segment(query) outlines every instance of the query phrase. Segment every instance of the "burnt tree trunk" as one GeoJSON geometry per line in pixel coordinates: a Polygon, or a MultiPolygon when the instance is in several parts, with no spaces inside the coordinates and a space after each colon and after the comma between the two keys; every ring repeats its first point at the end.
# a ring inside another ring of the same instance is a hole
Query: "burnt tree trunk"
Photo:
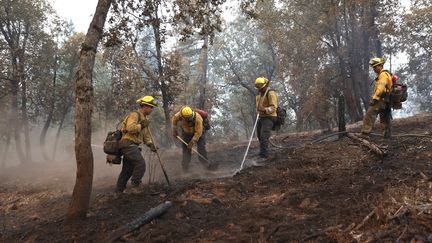
{"type": "Polygon", "coordinates": [[[201,49],[200,60],[201,58],[200,63],[199,67],[200,67],[198,79],[200,90],[200,94],[198,100],[198,107],[202,109],[205,109],[206,92],[207,80],[208,59],[208,36],[207,34],[204,38],[204,43],[201,49]]]}
{"type": "Polygon", "coordinates": [[[11,100],[11,114],[9,124],[12,124],[14,133],[14,138],[16,147],[16,151],[21,164],[25,164],[27,162],[25,154],[22,147],[21,134],[22,123],[22,119],[19,115],[18,110],[19,112],[18,105],[18,97],[19,83],[18,64],[17,57],[13,55],[12,60],[13,77],[10,81],[11,91],[12,95],[11,100]]]}
{"type": "Polygon", "coordinates": [[[67,220],[81,219],[86,217],[89,206],[92,187],[93,173],[93,154],[91,148],[91,120],[93,100],[92,74],[98,45],[102,37],[103,29],[112,0],[99,0],[96,9],[94,16],[90,25],[84,42],[81,49],[79,67],[76,76],[76,94],[75,117],[75,151],[77,166],[76,182],[74,188],[70,205],[66,216],[67,220]]]}
{"type": "MultiPolygon", "coordinates": [[[[168,86],[164,79],[164,69],[162,63],[162,42],[160,30],[160,20],[158,16],[158,4],[155,4],[155,16],[152,22],[153,31],[155,36],[156,55],[157,61],[158,71],[157,84],[161,90],[162,98],[162,107],[164,111],[165,125],[165,138],[171,138],[171,128],[169,104],[170,97],[168,97],[168,86]]],[[[173,141],[168,139],[167,139],[164,144],[168,145],[173,141]]]]}
{"type": "Polygon", "coordinates": [[[62,131],[63,125],[66,118],[66,116],[69,111],[68,107],[67,109],[66,107],[65,112],[62,113],[62,117],[60,121],[58,129],[56,134],[54,146],[53,150],[52,159],[53,160],[55,160],[56,155],[61,131],[62,131]]]}
{"type": "MultiPolygon", "coordinates": [[[[338,131],[340,132],[342,132],[346,131],[345,111],[345,100],[342,92],[339,92],[338,97],[338,131]]],[[[343,134],[339,134],[339,138],[343,137],[343,134]]]]}
{"type": "Polygon", "coordinates": [[[54,113],[55,105],[56,86],[57,74],[57,64],[58,58],[56,55],[55,59],[53,77],[52,82],[51,93],[49,101],[49,108],[47,118],[41,132],[40,139],[40,144],[42,152],[42,154],[45,160],[50,160],[49,156],[47,155],[45,146],[47,133],[52,121],[54,113]]]}

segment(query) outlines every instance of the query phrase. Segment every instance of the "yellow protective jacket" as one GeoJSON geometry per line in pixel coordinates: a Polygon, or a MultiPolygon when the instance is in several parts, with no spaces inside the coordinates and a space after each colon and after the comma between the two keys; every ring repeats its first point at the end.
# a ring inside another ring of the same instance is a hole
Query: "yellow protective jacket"
{"type": "Polygon", "coordinates": [[[383,70],[382,69],[375,80],[374,93],[372,99],[377,100],[382,100],[390,95],[392,88],[393,83],[392,82],[392,78],[391,74],[387,71],[383,70]]]}
{"type": "Polygon", "coordinates": [[[122,127],[121,130],[123,135],[122,136],[121,140],[128,140],[138,145],[142,143],[146,144],[148,146],[153,143],[147,127],[143,129],[141,128],[141,124],[138,122],[141,120],[147,120],[147,117],[139,111],[137,112],[133,111],[135,112],[132,112],[126,117],[122,123],[122,127]],[[138,114],[139,112],[140,117],[139,119],[138,114]]]}
{"type": "Polygon", "coordinates": [[[186,120],[182,117],[180,112],[178,112],[173,116],[172,121],[172,129],[176,131],[178,122],[181,122],[181,126],[184,134],[189,134],[189,135],[193,134],[193,138],[191,139],[197,142],[201,136],[203,132],[203,119],[199,113],[195,111],[195,116],[194,121],[190,122],[186,120]]]}
{"type": "Polygon", "coordinates": [[[266,97],[263,97],[264,93],[259,92],[256,96],[256,109],[259,114],[260,117],[277,117],[278,98],[276,92],[273,90],[269,90],[267,93],[266,97]]]}

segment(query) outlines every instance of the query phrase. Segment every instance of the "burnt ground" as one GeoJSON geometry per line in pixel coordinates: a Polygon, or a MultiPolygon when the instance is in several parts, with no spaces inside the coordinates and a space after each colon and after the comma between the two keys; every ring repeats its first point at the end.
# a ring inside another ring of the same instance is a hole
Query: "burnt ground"
{"type": "Polygon", "coordinates": [[[100,162],[104,158],[95,158],[96,167],[91,206],[86,220],[66,225],[63,219],[70,201],[75,173],[74,160],[62,165],[45,163],[11,168],[1,173],[0,182],[0,242],[103,242],[111,232],[135,219],[160,203],[170,201],[174,204],[165,214],[145,225],[121,237],[116,241],[161,242],[282,242],[297,241],[342,242],[432,242],[432,114],[424,114],[417,117],[395,120],[393,128],[393,138],[386,140],[379,136],[371,136],[370,140],[389,154],[382,159],[357,142],[346,137],[339,139],[335,136],[317,143],[310,143],[322,136],[318,133],[290,134],[281,134],[274,139],[279,148],[274,148],[274,158],[257,163],[257,143],[254,142],[246,163],[246,168],[234,175],[234,170],[239,167],[247,142],[216,145],[209,146],[209,158],[220,163],[217,171],[205,171],[196,161],[189,174],[180,173],[180,148],[163,154],[172,185],[168,188],[159,170],[151,174],[156,175],[156,182],[148,183],[148,173],[154,166],[147,166],[144,190],[138,194],[127,193],[116,199],[111,193],[120,167],[109,167],[100,162]],[[406,134],[430,134],[426,136],[411,136],[406,134]]]}

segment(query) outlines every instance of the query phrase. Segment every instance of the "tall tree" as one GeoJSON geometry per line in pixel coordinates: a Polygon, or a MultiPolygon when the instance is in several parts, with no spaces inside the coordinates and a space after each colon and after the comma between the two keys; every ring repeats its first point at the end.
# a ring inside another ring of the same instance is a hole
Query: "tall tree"
{"type": "Polygon", "coordinates": [[[51,10],[44,0],[37,0],[33,1],[25,0],[21,1],[5,0],[0,0],[0,28],[1,36],[8,47],[10,66],[11,71],[8,71],[7,84],[5,89],[11,100],[10,105],[9,122],[13,127],[13,132],[19,160],[23,163],[31,160],[30,137],[29,133],[30,131],[28,117],[27,98],[27,78],[26,74],[27,62],[27,53],[30,41],[37,33],[42,31],[40,27],[43,26],[46,17],[45,14],[51,10]],[[21,132],[24,131],[24,137],[25,149],[22,148],[21,132]]]}
{"type": "Polygon", "coordinates": [[[113,1],[111,0],[99,0],[92,20],[89,27],[84,41],[81,48],[79,68],[76,75],[76,95],[75,118],[75,152],[77,167],[76,180],[70,205],[67,215],[67,220],[85,218],[89,207],[90,197],[92,188],[93,174],[93,154],[91,148],[91,122],[93,98],[92,74],[98,45],[103,35],[103,30],[108,12],[113,1]]]}

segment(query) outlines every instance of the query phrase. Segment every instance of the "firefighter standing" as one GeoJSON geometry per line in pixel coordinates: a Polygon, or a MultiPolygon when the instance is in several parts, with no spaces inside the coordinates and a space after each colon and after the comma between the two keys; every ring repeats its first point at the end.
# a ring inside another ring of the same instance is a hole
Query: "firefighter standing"
{"type": "Polygon", "coordinates": [[[258,94],[256,96],[256,109],[259,116],[257,127],[257,134],[260,144],[260,151],[259,155],[264,158],[269,158],[269,139],[271,135],[271,131],[276,121],[277,117],[278,98],[276,92],[270,89],[269,88],[269,79],[262,77],[260,77],[255,80],[255,86],[258,90],[258,94]],[[266,92],[267,88],[268,89],[267,93],[266,92]]]}
{"type": "MultiPolygon", "coordinates": [[[[207,159],[207,153],[205,145],[205,132],[204,128],[203,119],[199,113],[195,111],[191,108],[187,106],[183,106],[180,111],[175,114],[172,119],[172,136],[176,139],[178,135],[177,130],[177,126],[178,122],[181,122],[182,138],[189,145],[182,144],[183,156],[182,161],[182,165],[183,171],[187,171],[191,160],[191,150],[194,144],[197,144],[198,151],[201,155],[207,159]]],[[[203,163],[207,163],[207,161],[200,157],[199,160],[203,163]]]]}
{"type": "Polygon", "coordinates": [[[150,123],[147,117],[157,105],[154,98],[151,96],[144,96],[136,101],[140,106],[137,112],[135,111],[130,113],[123,122],[121,130],[122,134],[122,137],[119,142],[119,149],[122,156],[123,154],[123,163],[121,172],[118,178],[116,189],[116,193],[122,193],[126,187],[128,181],[131,177],[132,191],[134,193],[139,192],[142,178],[145,172],[145,161],[141,153],[141,148],[138,146],[142,143],[146,144],[154,153],[157,150],[152,140],[148,130],[149,123],[150,123]]]}
{"type": "Polygon", "coordinates": [[[383,131],[383,136],[388,139],[391,135],[391,112],[390,95],[392,88],[392,75],[387,71],[382,68],[385,62],[384,58],[371,58],[369,65],[373,68],[374,72],[378,75],[375,80],[374,93],[372,98],[369,102],[369,107],[363,121],[363,126],[361,131],[362,135],[367,137],[371,132],[373,128],[374,123],[378,114],[379,114],[380,118],[380,124],[383,131]]]}

